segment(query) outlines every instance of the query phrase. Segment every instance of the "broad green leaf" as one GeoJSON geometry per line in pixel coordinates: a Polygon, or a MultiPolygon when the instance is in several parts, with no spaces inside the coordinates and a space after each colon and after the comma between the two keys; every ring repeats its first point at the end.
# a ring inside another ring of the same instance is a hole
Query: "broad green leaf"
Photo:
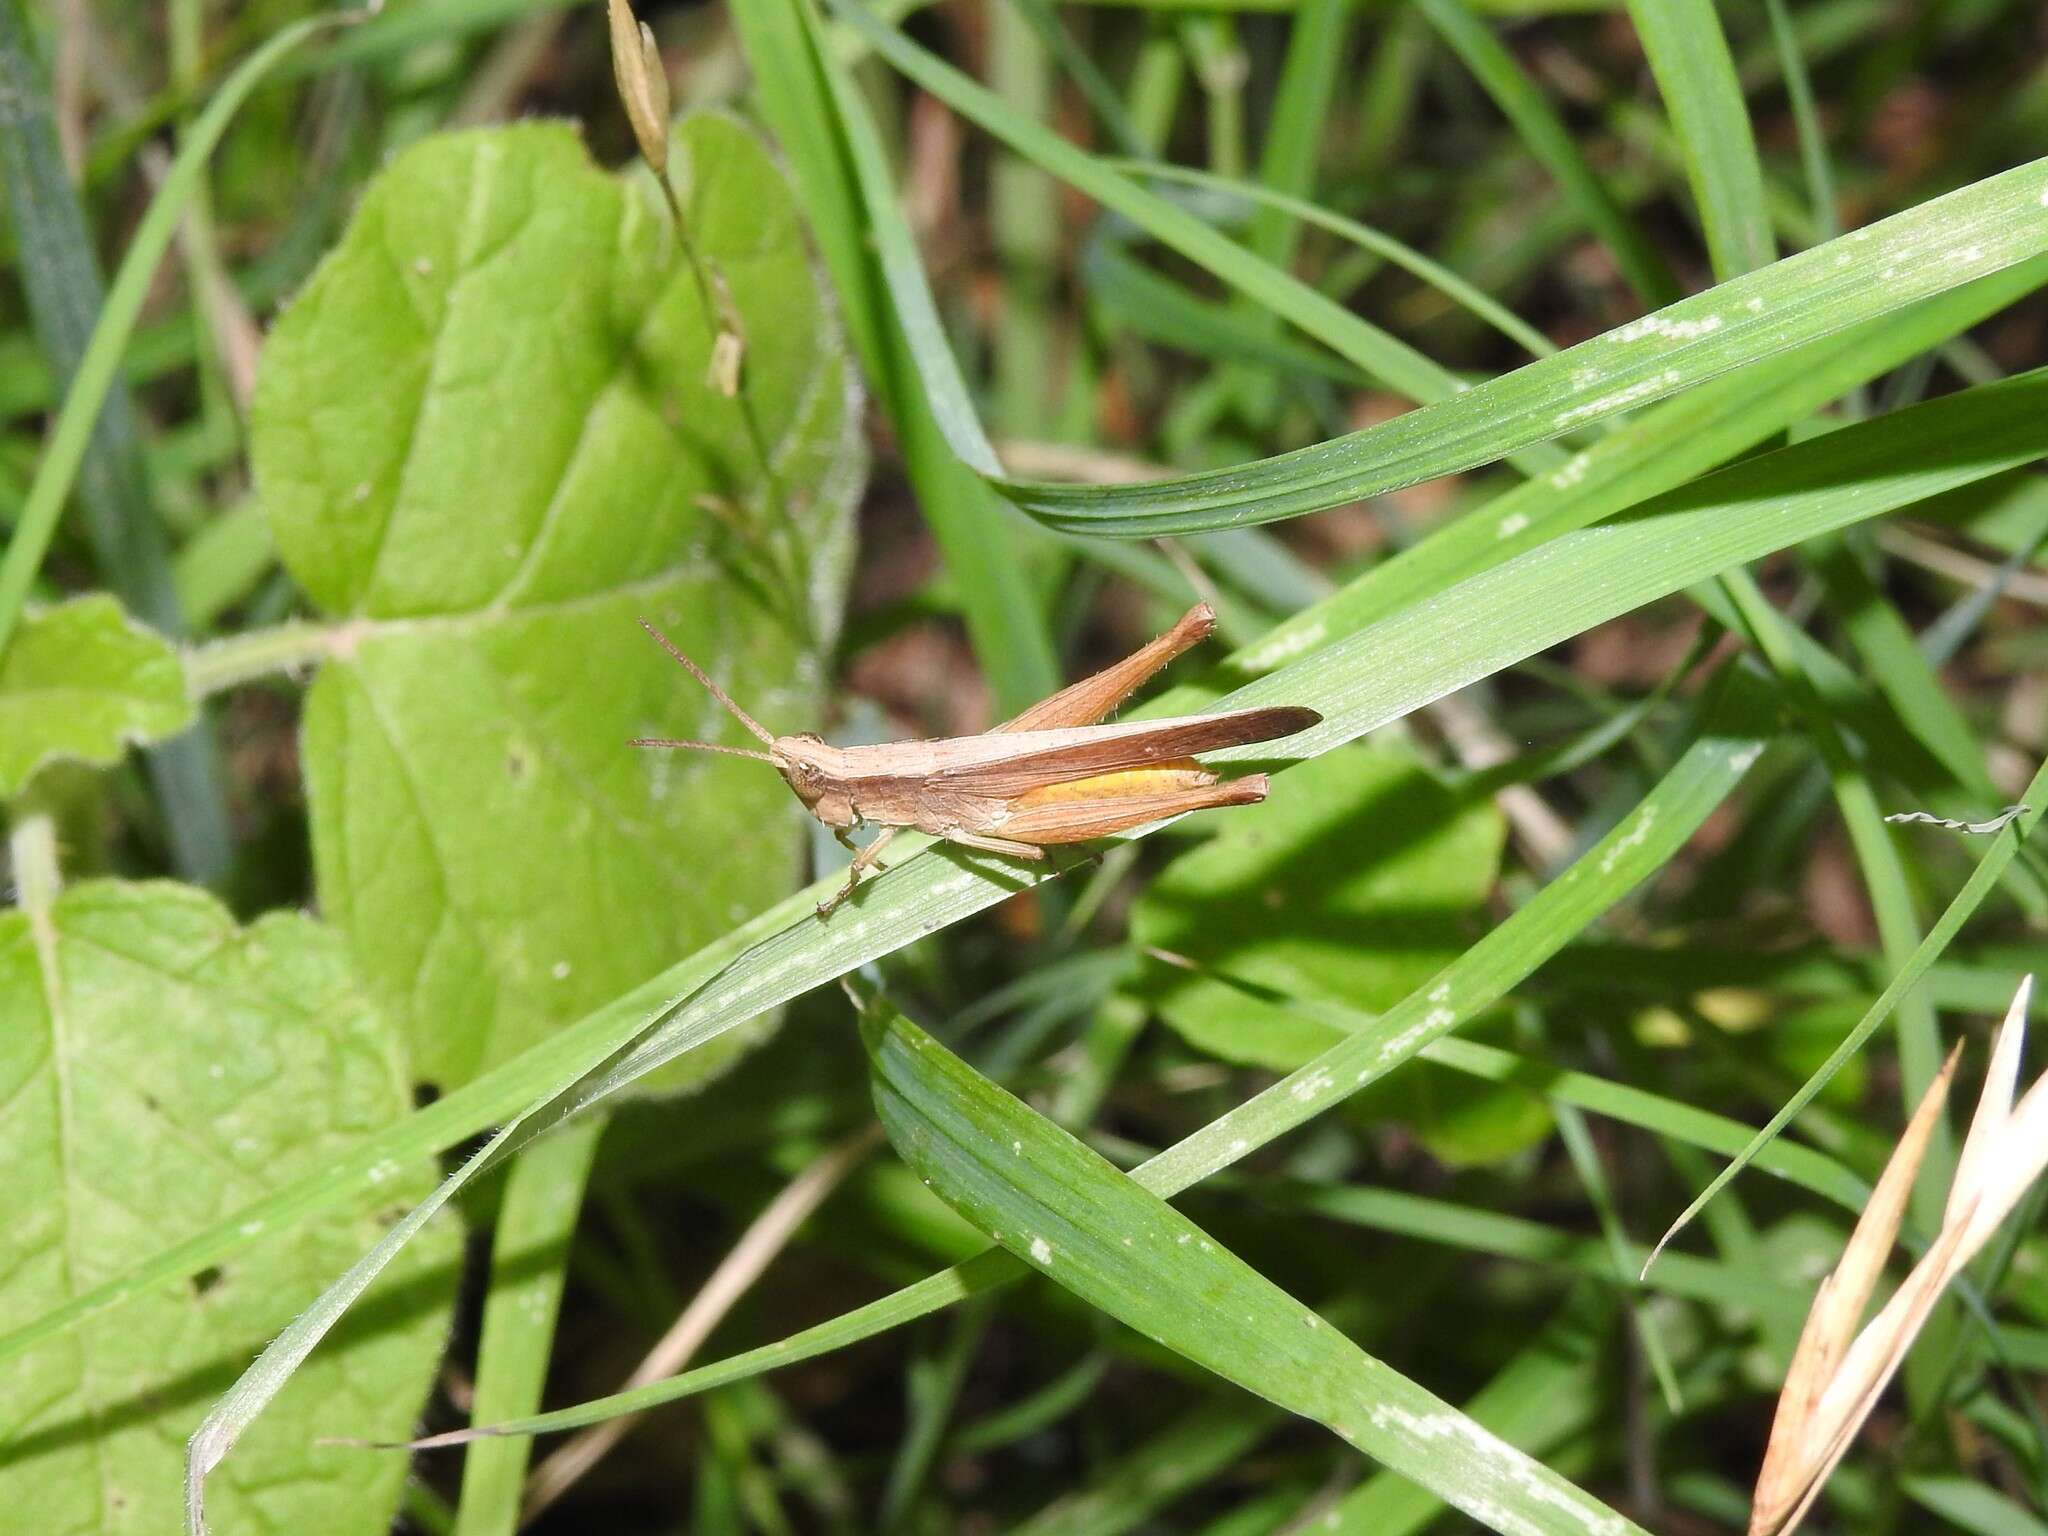
{"type": "Polygon", "coordinates": [[[383,1003],[410,1033],[420,1073],[446,1086],[486,1069],[636,984],[788,889],[798,868],[800,811],[772,771],[720,757],[630,750],[634,735],[734,738],[738,729],[635,625],[641,615],[660,625],[760,718],[786,731],[816,723],[820,648],[834,631],[861,463],[849,368],[812,274],[792,200],[760,143],[733,121],[701,116],[677,131],[675,175],[701,283],[655,197],[594,167],[567,125],[535,123],[424,141],[373,183],[344,238],[280,322],[265,352],[253,423],[253,460],[282,558],[306,591],[341,622],[306,707],[304,749],[319,892],[383,1003]],[[705,288],[730,294],[746,347],[740,401],[724,399],[707,378],[716,314],[706,319],[705,288]]]}
{"type": "Polygon", "coordinates": [[[0,656],[0,798],[17,793],[40,766],[59,758],[106,765],[117,761],[126,745],[171,737],[192,721],[193,711],[179,657],[163,639],[128,619],[112,596],[97,594],[29,614],[0,656]]]}
{"type": "MultiPolygon", "coordinates": [[[[244,930],[212,898],[187,886],[90,882],[0,919],[1,1162],[9,1191],[8,1261],[0,1285],[0,1314],[10,1326],[85,1292],[142,1253],[170,1245],[323,1166],[411,1111],[410,1084],[400,1035],[365,999],[339,936],[301,915],[271,916],[244,930]]],[[[318,1287],[426,1190],[429,1169],[384,1173],[380,1207],[251,1233],[248,1247],[211,1269],[145,1293],[125,1312],[41,1345],[0,1367],[3,1524],[43,1536],[154,1536],[177,1525],[183,1438],[218,1391],[318,1287]]],[[[221,1536],[376,1535],[389,1527],[406,1469],[315,1442],[374,1423],[402,1434],[420,1408],[441,1350],[457,1276],[458,1234],[447,1221],[431,1227],[371,1292],[371,1308],[297,1379],[215,1494],[221,1536]]]]}
{"type": "MultiPolygon", "coordinates": [[[[1164,950],[1289,996],[1322,996],[1372,1013],[1390,1007],[1455,957],[1474,936],[1473,912],[1497,878],[1505,822],[1490,800],[1454,792],[1427,774],[1411,753],[1388,745],[1337,750],[1293,770],[1269,800],[1216,818],[1214,836],[1174,860],[1142,895],[1130,919],[1134,944],[1164,950]]],[[[1336,1031],[1235,987],[1167,967],[1152,997],[1163,1018],[1202,1050],[1241,1063],[1289,1071],[1335,1042],[1336,1031]]]]}
{"type": "Polygon", "coordinates": [[[984,1077],[885,1004],[878,1002],[862,1012],[878,1113],[898,1153],[942,1197],[1010,1253],[1088,1303],[1200,1365],[1295,1413],[1322,1423],[1344,1440],[1494,1529],[1514,1533],[1625,1533],[1639,1528],[1363,1350],[1128,1175],[984,1077]]]}

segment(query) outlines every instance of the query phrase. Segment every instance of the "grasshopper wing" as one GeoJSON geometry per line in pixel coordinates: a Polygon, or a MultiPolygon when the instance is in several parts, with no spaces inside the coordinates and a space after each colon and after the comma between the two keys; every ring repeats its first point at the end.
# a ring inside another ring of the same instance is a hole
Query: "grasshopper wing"
{"type": "Polygon", "coordinates": [[[931,776],[934,785],[1007,801],[1034,789],[1115,772],[1176,762],[1202,752],[1279,738],[1300,732],[1319,722],[1322,716],[1310,708],[1274,706],[1124,724],[1038,732],[1023,732],[980,738],[991,747],[1001,742],[1011,749],[978,762],[960,763],[940,769],[931,776]]]}

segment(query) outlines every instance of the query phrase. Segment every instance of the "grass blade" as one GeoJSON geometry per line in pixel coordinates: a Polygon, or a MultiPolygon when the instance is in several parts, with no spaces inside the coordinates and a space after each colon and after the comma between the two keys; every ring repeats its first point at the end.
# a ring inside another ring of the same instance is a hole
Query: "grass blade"
{"type": "Polygon", "coordinates": [[[934,314],[887,302],[882,269],[905,259],[890,230],[870,231],[860,203],[861,180],[885,174],[863,109],[849,97],[836,113],[827,106],[842,96],[842,74],[819,47],[801,0],[763,0],[734,9],[733,22],[752,66],[762,110],[789,161],[862,366],[896,430],[906,471],[960,591],[971,640],[1003,710],[1013,713],[1058,687],[1051,640],[1028,584],[1026,553],[1040,546],[972,469],[988,470],[997,463],[966,400],[956,369],[934,314]]]}
{"type": "Polygon", "coordinates": [[[1121,537],[1140,537],[1270,521],[1325,508],[1491,461],[1515,449],[1675,393],[1854,326],[1869,323],[2048,250],[2048,160],[1994,177],[1670,306],[1665,310],[1375,427],[1256,463],[1137,485],[1085,487],[1007,480],[997,486],[1018,505],[1058,529],[1121,537]]]}
{"type": "Polygon", "coordinates": [[[1493,32],[1458,0],[1417,0],[1417,7],[1484,88],[1511,123],[1522,145],[1543,164],[1579,211],[1589,230],[1602,242],[1641,301],[1653,309],[1679,299],[1683,290],[1638,226],[1581,155],[1571,133],[1493,32]]]}
{"type": "Polygon", "coordinates": [[[308,18],[280,30],[236,68],[195,122],[132,238],[79,362],[12,537],[0,562],[0,650],[4,648],[20,616],[21,606],[52,538],[60,514],[74,484],[155,271],[202,176],[206,160],[247,96],[292,52],[324,32],[360,19],[359,13],[308,18]]]}
{"type": "Polygon", "coordinates": [[[1833,1052],[1754,1137],[1751,1142],[1679,1215],[1652,1251],[1645,1272],[1667,1245],[1751,1160],[1757,1150],[1775,1138],[1862,1046],[1955,938],[2048,807],[2048,761],[2033,776],[2024,797],[2034,808],[1999,834],[1963,886],[1874,1003],[1833,1052]]]}
{"type": "MultiPolygon", "coordinates": [[[[1271,520],[1325,508],[1496,459],[1958,286],[2048,249],[2047,159],[2000,174],[1691,298],[1579,345],[1370,429],[1251,464],[1138,485],[1103,487],[997,480],[999,490],[1027,512],[1064,531],[1139,538],[1271,520]]],[[[838,8],[879,54],[968,118],[1315,335],[1337,338],[1356,332],[1354,317],[1043,128],[1018,118],[984,90],[846,0],[838,8]]],[[[1378,337],[1372,359],[1345,352],[1412,398],[1430,399],[1441,370],[1403,359],[1400,344],[1378,337]]],[[[954,448],[969,457],[974,441],[963,435],[954,448]]],[[[919,352],[920,363],[943,369],[937,355],[919,352]]],[[[897,291],[897,303],[927,303],[897,291]]]]}
{"type": "Polygon", "coordinates": [[[1629,10],[1670,115],[1684,161],[1717,278],[1723,282],[1772,264],[1776,251],[1761,168],[1738,77],[1712,0],[1630,0],[1629,10]]]}
{"type": "MultiPolygon", "coordinates": [[[[545,1384],[571,1246],[583,1203],[584,1191],[606,1123],[604,1115],[591,1115],[528,1150],[509,1172],[492,1242],[492,1276],[480,1327],[473,1399],[480,1413],[488,1400],[493,1415],[513,1415],[537,1406],[545,1384]]],[[[523,1487],[530,1445],[478,1444],[466,1454],[453,1536],[511,1536],[519,1528],[523,1487]]]]}
{"type": "Polygon", "coordinates": [[[1246,1389],[1323,1424],[1351,1444],[1498,1531],[1623,1533],[1639,1529],[1363,1350],[1211,1238],[1166,1202],[967,1065],[883,1002],[862,1011],[878,1113],[902,1156],[945,1200],[1009,1251],[1093,1306],[1246,1389]]]}

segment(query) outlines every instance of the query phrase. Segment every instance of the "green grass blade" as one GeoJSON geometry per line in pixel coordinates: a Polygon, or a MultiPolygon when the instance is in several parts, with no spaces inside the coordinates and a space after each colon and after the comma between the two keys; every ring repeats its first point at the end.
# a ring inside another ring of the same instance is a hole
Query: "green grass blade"
{"type": "Polygon", "coordinates": [[[1007,1250],[1101,1311],[1281,1407],[1324,1424],[1344,1440],[1494,1529],[1567,1533],[1638,1529],[1365,1352],[1154,1194],[961,1061],[883,1002],[862,1012],[878,1112],[899,1152],[941,1197],[1007,1250]]]}
{"type": "Polygon", "coordinates": [[[1864,1044],[1955,938],[2048,808],[2048,762],[2043,762],[2023,796],[2033,809],[1999,833],[1964,885],[1875,1002],[1833,1052],[1757,1134],[1749,1145],[1685,1208],[1653,1249],[1646,1270],[1675,1236],[1753,1159],[1755,1152],[1775,1138],[1864,1044]]]}
{"type": "MultiPolygon", "coordinates": [[[[1558,471],[1506,491],[1363,574],[1338,599],[1347,614],[1373,618],[1568,532],[1595,523],[1748,451],[1849,388],[2015,301],[2048,280],[2048,258],[2039,258],[1783,358],[1720,379],[1633,418],[1577,455],[1558,471]]],[[[1278,654],[1294,654],[1317,626],[1330,622],[1327,609],[1282,626],[1271,639],[1278,654]]]]}
{"type": "MultiPolygon", "coordinates": [[[[1227,238],[1186,208],[1160,197],[1040,125],[1013,112],[991,92],[872,17],[853,0],[834,0],[835,10],[893,66],[1022,155],[1129,219],[1157,239],[1399,392],[1416,400],[1443,400],[1460,390],[1461,382],[1426,356],[1361,319],[1347,308],[1227,238]]],[[[909,264],[898,268],[891,296],[899,309],[919,313],[931,307],[920,273],[909,264]]],[[[926,335],[917,355],[929,378],[943,380],[947,367],[938,338],[926,335]]],[[[902,221],[893,204],[871,200],[868,216],[879,228],[902,221]]],[[[963,458],[975,463],[974,436],[964,433],[953,444],[963,458]]],[[[962,392],[958,408],[946,413],[949,424],[973,411],[962,392]]],[[[1553,455],[1538,455],[1540,467],[1554,460],[1553,455]]],[[[908,246],[907,229],[898,242],[908,246]]]]}
{"type": "MultiPolygon", "coordinates": [[[[1335,94],[1338,73],[1344,62],[1351,9],[1348,0],[1302,0],[1291,23],[1288,47],[1257,167],[1256,184],[1284,195],[1304,197],[1313,190],[1316,156],[1335,94]]],[[[1254,252],[1283,271],[1290,266],[1299,242],[1299,225],[1280,205],[1264,205],[1254,217],[1247,242],[1254,252]]]]}
{"type": "Polygon", "coordinates": [[[961,593],[971,641],[1003,709],[1019,709],[1057,688],[1058,674],[1050,638],[1026,579],[1031,529],[1016,522],[970,466],[985,468],[996,463],[964,394],[937,387],[925,367],[948,369],[947,383],[957,381],[957,368],[940,335],[931,356],[910,362],[904,330],[937,326],[936,316],[891,305],[877,267],[904,259],[889,230],[870,231],[861,203],[862,181],[887,183],[863,108],[833,109],[842,89],[839,68],[825,63],[800,0],[763,0],[734,10],[733,21],[755,76],[757,99],[790,164],[862,366],[898,434],[905,469],[961,593]]]}
{"type": "Polygon", "coordinates": [[[1700,384],[1717,376],[1882,317],[2039,254],[2048,246],[2048,161],[2039,161],[1993,177],[1680,302],[1658,313],[1372,428],[1251,464],[1138,485],[1081,487],[1003,480],[998,488],[1032,515],[1070,531],[1133,537],[1269,521],[1321,509],[1494,460],[1507,452],[1700,384]]]}
{"type": "MultiPolygon", "coordinates": [[[[1733,1155],[1747,1145],[1755,1133],[1742,1123],[1631,1085],[1559,1067],[1497,1046],[1441,1035],[1415,1052],[1433,1063],[1487,1083],[1517,1087],[1553,1100],[1559,1106],[1591,1113],[1668,1138],[1687,1146],[1733,1155]]],[[[1773,1144],[1758,1152],[1756,1165],[1851,1212],[1860,1211],[1869,1194],[1869,1184],[1833,1160],[1798,1144],[1773,1144]]],[[[1307,1017],[1352,1035],[1381,1029],[1376,1018],[1326,999],[1254,986],[1228,973],[1202,967],[1199,973],[1258,997],[1283,1000],[1307,1017]]],[[[1563,919],[1550,914],[1550,927],[1563,927],[1563,919]]],[[[1644,807],[1661,804],[1654,793],[1644,807]]]]}
{"type": "Polygon", "coordinates": [[[1110,1536],[1140,1528],[1173,1501],[1234,1468],[1283,1421],[1280,1413],[1233,1393],[1203,1401],[1095,1475],[1046,1504],[1039,1512],[1011,1529],[1010,1536],[1110,1536]]]}
{"type": "Polygon", "coordinates": [[[1834,238],[1841,229],[1832,169],[1824,129],[1813,94],[1810,76],[1784,0],[1766,0],[1766,7],[1795,125],[1816,234],[1823,240],[1834,238]]]}
{"type": "Polygon", "coordinates": [[[1901,1484],[1908,1497],[1953,1529],[1975,1536],[2048,1536],[2048,1523],[2010,1498],[1983,1483],[1960,1477],[1915,1476],[1904,1479],[1901,1484]]]}
{"type": "Polygon", "coordinates": [[[1134,160],[1104,162],[1131,175],[1196,186],[1227,194],[1285,214],[1298,221],[1320,227],[1418,277],[1537,357],[1557,351],[1546,337],[1463,278],[1404,243],[1355,220],[1335,214],[1306,199],[1256,183],[1213,175],[1202,170],[1134,160]]]}
{"type": "Polygon", "coordinates": [[[1805,552],[1822,585],[1827,605],[1860,658],[1866,674],[1891,703],[1900,721],[1968,793],[1986,803],[1997,797],[1981,749],[1961,711],[1950,698],[1910,629],[1861,563],[1857,550],[1841,538],[1818,541],[1805,552]]]}
{"type": "Polygon", "coordinates": [[[203,174],[206,161],[247,96],[294,51],[322,33],[360,18],[351,13],[310,18],[281,29],[232,73],[193,124],[155,197],[135,230],[79,362],[17,524],[0,561],[0,649],[4,649],[18,621],[23,601],[48,549],[60,513],[71,492],[152,277],[203,174]]]}
{"type": "MultiPolygon", "coordinates": [[[[529,1149],[509,1171],[492,1241],[492,1273],[479,1334],[473,1398],[478,1413],[509,1417],[535,1409],[545,1385],[572,1241],[583,1206],[584,1191],[607,1118],[592,1114],[529,1149]]],[[[490,1442],[473,1446],[466,1454],[453,1536],[513,1536],[518,1529],[530,1444],[490,1442]]]]}
{"type": "Polygon", "coordinates": [[[1630,0],[1629,10],[1670,115],[1691,184],[1716,277],[1723,282],[1769,265],[1777,256],[1761,168],[1741,88],[1713,0],[1630,0]]]}
{"type": "MultiPolygon", "coordinates": [[[[1616,1254],[1606,1241],[1564,1227],[1395,1189],[1359,1184],[1276,1184],[1268,1180],[1259,1186],[1259,1194],[1282,1209],[1307,1213],[1466,1252],[1502,1258],[1595,1280],[1610,1293],[1624,1281],[1616,1274],[1616,1254]]],[[[1660,1293],[1716,1305],[1740,1305],[1792,1323],[1795,1331],[1811,1302],[1810,1294],[1789,1284],[1719,1261],[1674,1252],[1661,1260],[1645,1287],[1660,1293]]],[[[1626,1283],[1632,1286],[1646,1250],[1634,1245],[1628,1251],[1626,1283]]],[[[1865,1199],[1869,1189],[1858,1183],[1865,1199]]]]}
{"type": "MultiPolygon", "coordinates": [[[[1602,1356],[1613,1313],[1611,1295],[1581,1287],[1485,1387],[1464,1403],[1464,1415],[1533,1454],[1543,1454],[1591,1424],[1604,1402],[1602,1356]]],[[[1345,1496],[1323,1517],[1319,1527],[1331,1536],[1409,1536],[1428,1527],[1441,1513],[1441,1505],[1424,1491],[1393,1474],[1382,1471],[1345,1496]]]]}
{"type": "MultiPolygon", "coordinates": [[[[1850,751],[1787,639],[1792,626],[1767,600],[1746,572],[1730,572],[1720,580],[1735,602],[1752,641],[1776,671],[1828,773],[1875,914],[1886,961],[1897,970],[1907,963],[1921,938],[1906,875],[1894,841],[1885,826],[1868,774],[1850,751]]],[[[1938,1024],[1926,993],[1911,988],[1900,996],[1896,1011],[1903,1098],[1909,1114],[1940,1069],[1942,1050],[1938,1024]]],[[[1955,1150],[1947,1119],[1938,1115],[1914,1192],[1913,1215],[1930,1230],[1938,1230],[1941,1210],[1953,1170],[1955,1150]]]]}
{"type": "Polygon", "coordinates": [[[1061,24],[1048,0],[1005,0],[1022,15],[1071,80],[1110,139],[1127,155],[1143,158],[1148,154],[1147,143],[1114,87],[1091,56],[1061,24]]]}
{"type": "Polygon", "coordinates": [[[1652,244],[1580,153],[1574,137],[1512,55],[1481,20],[1457,0],[1418,0],[1417,8],[1455,52],[1509,120],[1523,146],[1544,165],[1579,212],[1589,230],[1602,242],[1641,301],[1650,308],[1664,307],[1684,292],[1652,244]]]}

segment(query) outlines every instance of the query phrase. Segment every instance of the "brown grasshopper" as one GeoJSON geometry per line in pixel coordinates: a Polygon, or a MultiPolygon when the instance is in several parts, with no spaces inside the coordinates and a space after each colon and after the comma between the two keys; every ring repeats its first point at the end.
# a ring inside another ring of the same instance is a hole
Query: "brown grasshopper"
{"type": "Polygon", "coordinates": [[[644,618],[643,627],[769,750],[762,752],[695,741],[642,737],[630,745],[722,752],[772,763],[802,804],[855,854],[844,887],[817,908],[824,917],[846,899],[898,829],[908,826],[965,847],[1034,860],[1044,858],[1044,846],[1087,841],[1195,810],[1262,801],[1269,787],[1263,772],[1224,782],[1193,759],[1196,753],[1290,736],[1320,722],[1320,714],[1305,707],[1275,706],[1116,724],[1097,723],[1146,680],[1215,629],[1213,610],[1198,603],[1167,632],[1122,661],[1049,697],[983,735],[839,748],[810,733],[776,737],[754,720],[664,635],[644,618]],[[855,849],[849,831],[870,822],[882,829],[864,848],[855,849]]]}

